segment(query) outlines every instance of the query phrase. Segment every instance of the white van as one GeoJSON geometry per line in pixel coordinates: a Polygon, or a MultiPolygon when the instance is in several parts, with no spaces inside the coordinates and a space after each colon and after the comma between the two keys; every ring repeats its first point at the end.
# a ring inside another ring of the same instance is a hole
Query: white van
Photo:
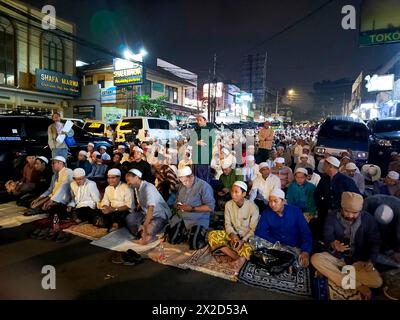
{"type": "Polygon", "coordinates": [[[116,128],[117,134],[116,142],[122,142],[129,141],[134,138],[134,131],[137,130],[137,138],[141,141],[147,142],[151,139],[157,139],[164,143],[171,140],[176,138],[178,135],[176,128],[171,125],[168,120],[156,118],[146,117],[126,117],[121,120],[116,128]]]}

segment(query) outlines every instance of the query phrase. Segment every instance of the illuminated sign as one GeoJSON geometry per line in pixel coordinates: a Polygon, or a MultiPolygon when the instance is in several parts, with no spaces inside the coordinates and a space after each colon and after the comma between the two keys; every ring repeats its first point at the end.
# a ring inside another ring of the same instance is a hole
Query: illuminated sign
{"type": "Polygon", "coordinates": [[[43,69],[35,69],[36,89],[42,91],[50,92],[60,94],[72,96],[80,96],[80,83],[79,78],[74,76],[70,76],[60,73],[43,69]]]}
{"type": "Polygon", "coordinates": [[[396,0],[363,0],[361,4],[360,35],[359,40],[360,46],[366,46],[400,42],[400,1],[396,0]]]}
{"type": "Polygon", "coordinates": [[[115,87],[103,88],[101,90],[101,103],[116,103],[117,88],[114,86],[115,87]]]}
{"type": "Polygon", "coordinates": [[[122,86],[139,85],[143,84],[144,76],[143,65],[132,62],[132,61],[120,59],[114,59],[114,69],[113,73],[114,83],[115,86],[122,86]]]}
{"type": "Polygon", "coordinates": [[[394,76],[395,75],[391,74],[390,75],[386,75],[380,76],[376,75],[370,76],[369,75],[364,78],[367,82],[366,87],[368,90],[368,92],[383,91],[389,91],[393,90],[394,80],[394,76]]]}
{"type": "Polygon", "coordinates": [[[204,97],[208,97],[209,87],[211,87],[210,96],[211,97],[222,97],[223,86],[223,82],[219,82],[215,85],[214,83],[209,84],[207,83],[203,85],[203,95],[204,97]]]}
{"type": "Polygon", "coordinates": [[[240,93],[236,95],[236,102],[239,103],[252,102],[253,100],[252,94],[246,93],[240,93]]]}

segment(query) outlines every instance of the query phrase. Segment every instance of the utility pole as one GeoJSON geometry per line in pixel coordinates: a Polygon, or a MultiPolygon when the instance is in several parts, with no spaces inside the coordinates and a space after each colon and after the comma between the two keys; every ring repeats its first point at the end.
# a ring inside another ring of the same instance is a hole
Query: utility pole
{"type": "Polygon", "coordinates": [[[278,114],[278,110],[279,100],[279,90],[277,90],[276,95],[276,105],[275,114],[278,114]]]}

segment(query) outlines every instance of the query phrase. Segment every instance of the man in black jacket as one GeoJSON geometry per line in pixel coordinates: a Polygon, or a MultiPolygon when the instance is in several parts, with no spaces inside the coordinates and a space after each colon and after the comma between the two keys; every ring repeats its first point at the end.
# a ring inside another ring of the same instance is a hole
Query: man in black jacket
{"type": "Polygon", "coordinates": [[[382,284],[382,280],[379,274],[374,267],[380,248],[380,236],[377,224],[373,216],[363,211],[363,197],[357,193],[347,192],[343,192],[341,200],[341,210],[329,213],[325,221],[324,234],[324,238],[325,244],[330,246],[330,252],[317,253],[312,256],[311,262],[318,272],[319,272],[337,285],[344,288],[348,283],[348,276],[340,271],[346,265],[350,265],[354,266],[355,278],[349,289],[357,289],[365,299],[371,299],[371,292],[369,288],[379,288],[382,284]]]}
{"type": "Polygon", "coordinates": [[[124,162],[122,166],[122,168],[125,172],[129,172],[132,169],[136,169],[142,172],[142,180],[144,180],[153,184],[154,184],[155,180],[155,179],[152,173],[150,164],[147,161],[143,160],[144,152],[140,147],[136,146],[133,149],[133,161],[131,162],[124,162]]]}
{"type": "Polygon", "coordinates": [[[326,217],[329,212],[340,209],[341,196],[343,192],[361,193],[353,180],[347,176],[339,172],[340,161],[336,158],[331,156],[325,159],[323,169],[324,167],[324,174],[319,182],[314,194],[315,201],[318,213],[318,217],[310,226],[315,239],[321,239],[326,217]]]}

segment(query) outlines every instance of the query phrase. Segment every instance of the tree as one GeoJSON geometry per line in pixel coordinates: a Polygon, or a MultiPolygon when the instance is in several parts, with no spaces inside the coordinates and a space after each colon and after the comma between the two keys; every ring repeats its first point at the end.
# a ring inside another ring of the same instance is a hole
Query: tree
{"type": "Polygon", "coordinates": [[[166,99],[165,95],[156,99],[152,99],[147,95],[135,95],[136,108],[139,116],[155,117],[159,118],[161,117],[171,119],[172,115],[170,111],[165,107],[164,102],[166,99]]]}

